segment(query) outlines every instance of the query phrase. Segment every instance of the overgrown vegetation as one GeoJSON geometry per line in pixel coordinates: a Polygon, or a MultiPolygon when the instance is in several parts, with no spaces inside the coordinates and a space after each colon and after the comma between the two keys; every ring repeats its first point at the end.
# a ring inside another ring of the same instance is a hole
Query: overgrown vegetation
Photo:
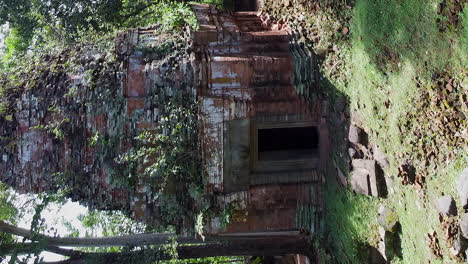
{"type": "MultiPolygon", "coordinates": [[[[116,188],[121,188],[133,193],[143,185],[150,188],[148,207],[154,205],[157,211],[153,225],[177,225],[180,229],[183,221],[188,226],[193,225],[195,216],[207,208],[203,195],[202,180],[198,165],[196,138],[197,131],[194,99],[181,94],[170,95],[172,76],[178,69],[180,61],[187,56],[188,43],[181,36],[187,27],[197,27],[195,17],[186,2],[165,1],[44,1],[24,1],[18,10],[14,3],[6,2],[0,22],[8,22],[8,26],[0,87],[0,117],[5,131],[13,131],[18,124],[16,103],[23,93],[32,94],[46,111],[45,115],[32,117],[31,129],[53,135],[53,145],[64,145],[64,138],[71,138],[71,148],[91,148],[94,154],[93,165],[83,169],[78,163],[66,168],[58,168],[54,175],[54,183],[71,187],[75,198],[90,199],[96,187],[82,188],[78,186],[88,183],[90,175],[99,174],[98,170],[103,169],[109,177],[110,184],[116,188]],[[146,62],[153,62],[165,71],[163,84],[159,83],[152,88],[147,103],[158,107],[160,118],[158,128],[147,130],[138,135],[136,129],[130,134],[125,133],[126,120],[133,126],[143,115],[143,111],[135,111],[130,117],[126,116],[124,99],[119,91],[120,62],[119,43],[115,44],[116,36],[125,36],[125,31],[133,27],[145,27],[154,34],[140,35],[142,44],[136,47],[137,52],[143,53],[146,62]],[[110,116],[107,124],[111,129],[104,131],[92,127],[92,135],[86,138],[85,125],[76,119],[77,108],[88,113],[92,119],[104,114],[110,116]],[[122,145],[131,142],[134,147],[121,159],[116,158],[122,153],[122,145]],[[14,14],[35,20],[32,27],[26,27],[27,21],[15,18],[14,14]],[[174,100],[171,105],[164,104],[171,96],[174,100]]],[[[129,210],[118,205],[102,201],[92,206],[99,208],[129,210]]],[[[14,146],[14,138],[2,137],[2,144],[14,146]]],[[[72,151],[74,158],[80,160],[78,152],[72,151]]]]}
{"type": "Polygon", "coordinates": [[[2,1],[0,11],[0,24],[7,28],[3,33],[5,47],[0,65],[3,69],[12,67],[18,64],[22,56],[33,53],[47,53],[54,50],[61,49],[71,44],[82,43],[94,44],[99,40],[107,37],[113,39],[116,33],[130,28],[143,27],[159,24],[165,30],[178,30],[186,25],[196,27],[195,18],[187,4],[183,1],[143,0],[132,1],[128,0],[71,1],[54,0],[50,1],[38,0],[23,0],[19,1],[2,1]]]}
{"type": "MultiPolygon", "coordinates": [[[[123,190],[131,195],[144,191],[142,196],[147,224],[159,231],[175,228],[177,232],[185,232],[191,234],[195,231],[202,232],[204,216],[218,212],[211,212],[211,203],[204,190],[198,155],[196,105],[193,98],[178,92],[183,90],[188,91],[187,87],[172,87],[169,80],[174,81],[173,75],[179,68],[181,60],[187,57],[187,41],[181,37],[186,26],[196,27],[194,17],[187,5],[181,2],[158,1],[145,8],[147,14],[132,16],[127,22],[105,27],[93,27],[91,22],[85,29],[80,26],[75,33],[71,32],[65,33],[70,38],[62,39],[59,35],[50,37],[42,31],[32,31],[44,41],[30,44],[24,50],[17,45],[24,44],[25,40],[7,44],[7,52],[4,58],[3,76],[0,80],[0,117],[8,131],[13,131],[18,126],[16,103],[24,93],[32,94],[46,111],[45,115],[32,120],[32,129],[49,134],[54,138],[53,145],[71,144],[71,160],[81,160],[79,149],[92,149],[93,155],[92,166],[82,166],[77,162],[54,171],[53,184],[70,187],[70,195],[96,209],[119,209],[128,214],[135,213],[129,210],[130,201],[116,201],[95,196],[100,187],[89,182],[92,177],[104,171],[110,184],[116,191],[123,190]],[[144,25],[146,30],[158,32],[140,36],[140,43],[134,49],[143,55],[144,61],[160,67],[162,82],[155,85],[151,90],[146,103],[157,107],[159,120],[157,127],[146,129],[135,129],[129,134],[125,133],[125,123],[134,126],[146,113],[140,110],[136,111],[130,116],[126,116],[124,99],[119,89],[119,82],[121,59],[115,37],[125,36],[125,28],[144,25]],[[92,127],[90,136],[85,124],[78,120],[77,109],[85,112],[90,120],[103,115],[108,115],[107,130],[92,127]],[[131,149],[121,147],[131,143],[131,149]]],[[[14,138],[3,137],[2,144],[14,146],[14,138]]],[[[205,264],[220,259],[205,259],[205,264]]],[[[143,221],[141,214],[134,216],[143,221]]],[[[75,229],[73,235],[79,235],[75,229]]]]}
{"type": "MultiPolygon", "coordinates": [[[[155,129],[145,130],[136,137],[138,143],[128,152],[119,158],[119,162],[123,164],[136,164],[137,170],[142,172],[134,174],[134,184],[150,187],[146,192],[148,199],[146,207],[157,206],[158,210],[154,212],[153,222],[154,226],[166,226],[184,222],[189,223],[194,226],[196,217],[199,213],[208,209],[210,205],[205,195],[198,151],[197,137],[198,125],[198,119],[196,115],[196,105],[191,98],[185,98],[174,99],[162,107],[163,113],[155,129]]],[[[178,229],[183,225],[177,225],[178,229]]]]}

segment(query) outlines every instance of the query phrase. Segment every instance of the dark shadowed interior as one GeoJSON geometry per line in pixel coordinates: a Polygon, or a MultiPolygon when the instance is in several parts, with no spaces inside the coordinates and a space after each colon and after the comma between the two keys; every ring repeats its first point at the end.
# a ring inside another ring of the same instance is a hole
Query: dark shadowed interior
{"type": "Polygon", "coordinates": [[[317,154],[319,143],[319,133],[317,127],[313,126],[306,127],[296,127],[278,128],[258,129],[258,148],[259,160],[285,160],[310,158],[317,154]]]}
{"type": "Polygon", "coordinates": [[[234,5],[235,11],[256,11],[256,1],[254,0],[234,0],[234,5]]]}

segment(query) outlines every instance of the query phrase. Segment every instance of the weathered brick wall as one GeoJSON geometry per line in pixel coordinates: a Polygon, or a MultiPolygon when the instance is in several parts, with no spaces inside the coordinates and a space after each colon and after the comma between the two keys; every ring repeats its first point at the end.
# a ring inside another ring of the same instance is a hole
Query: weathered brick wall
{"type": "MultiPolygon", "coordinates": [[[[225,166],[228,155],[226,148],[230,122],[241,120],[260,123],[293,121],[312,123],[320,127],[320,134],[326,138],[324,120],[323,101],[317,99],[316,92],[318,88],[314,67],[314,57],[299,45],[295,44],[285,26],[251,12],[228,14],[206,5],[193,5],[201,28],[191,35],[195,50],[189,57],[187,49],[177,56],[157,53],[154,45],[171,36],[155,34],[153,29],[133,30],[119,36],[112,50],[100,50],[89,47],[66,51],[56,56],[45,58],[41,67],[32,68],[32,77],[22,76],[27,81],[15,88],[6,91],[10,103],[8,113],[0,115],[0,146],[2,153],[0,168],[4,173],[0,177],[21,192],[37,192],[51,190],[66,186],[70,187],[72,197],[87,204],[92,208],[129,210],[136,217],[158,218],[158,203],[148,178],[141,177],[144,168],[138,164],[129,165],[117,162],[119,156],[135,146],[135,137],[144,129],[154,129],[165,110],[164,106],[172,99],[183,105],[198,99],[199,111],[201,153],[208,191],[216,194],[220,207],[237,204],[245,215],[232,222],[227,230],[239,232],[296,228],[306,228],[314,230],[318,227],[322,200],[318,168],[292,172],[288,175],[276,173],[278,181],[265,185],[255,182],[246,190],[226,193],[225,182],[234,172],[244,170],[237,164],[227,175],[225,166]]],[[[257,173],[256,180],[272,179],[268,173],[257,173]]],[[[213,219],[212,232],[221,232],[213,219]]],[[[241,138],[243,131],[235,136],[241,138]]],[[[183,45],[190,46],[187,40],[183,45]]]]}
{"type": "Polygon", "coordinates": [[[159,119],[164,114],[165,104],[172,98],[182,104],[187,100],[194,102],[196,94],[192,84],[191,62],[185,51],[189,43],[183,40],[174,49],[181,49],[180,54],[156,54],[153,46],[170,37],[151,29],[137,29],[122,34],[115,40],[115,46],[104,50],[93,47],[77,47],[45,58],[20,77],[25,81],[14,87],[6,87],[5,97],[8,101],[8,111],[0,115],[0,148],[2,155],[0,162],[1,179],[20,192],[42,192],[66,187],[71,188],[71,196],[93,208],[130,210],[138,217],[142,217],[151,205],[147,201],[151,194],[150,184],[138,175],[138,166],[133,167],[117,162],[118,158],[136,144],[134,138],[141,130],[155,128],[159,119]]]}
{"type": "MultiPolygon", "coordinates": [[[[255,172],[249,157],[253,154],[253,142],[248,135],[252,133],[252,127],[256,125],[295,122],[313,124],[319,127],[322,140],[320,151],[326,151],[326,141],[327,135],[323,107],[326,103],[318,99],[318,80],[315,57],[307,49],[296,43],[288,27],[265,16],[261,17],[255,12],[242,12],[226,13],[205,5],[193,5],[201,28],[193,34],[196,54],[195,75],[199,93],[202,154],[205,173],[208,178],[208,190],[216,193],[221,207],[235,206],[233,218],[227,227],[227,232],[245,232],[305,228],[313,231],[319,228],[322,204],[321,179],[318,169],[268,172],[263,173],[255,172]],[[236,187],[228,188],[228,184],[236,187]]],[[[213,219],[208,228],[210,232],[222,232],[219,219],[213,219]]]]}

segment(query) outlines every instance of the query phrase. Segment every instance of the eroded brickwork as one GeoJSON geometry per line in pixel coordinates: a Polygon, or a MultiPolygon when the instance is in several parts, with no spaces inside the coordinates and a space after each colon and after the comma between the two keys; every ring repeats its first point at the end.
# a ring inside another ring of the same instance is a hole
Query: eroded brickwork
{"type": "MultiPolygon", "coordinates": [[[[325,162],[328,134],[325,123],[325,102],[318,99],[318,82],[315,57],[305,48],[295,43],[292,33],[288,31],[288,27],[256,12],[242,12],[226,13],[205,5],[193,5],[201,28],[193,34],[196,54],[195,79],[199,94],[202,152],[205,172],[208,178],[208,190],[216,193],[221,206],[234,207],[233,220],[227,227],[227,232],[243,232],[305,228],[314,231],[320,226],[322,201],[320,169],[325,162]],[[288,164],[270,163],[278,169],[262,168],[257,164],[256,149],[256,127],[295,126],[310,125],[318,127],[321,139],[319,154],[308,163],[301,162],[299,168],[288,164]]],[[[218,219],[213,219],[210,232],[223,232],[218,219]]]]}
{"type": "Polygon", "coordinates": [[[145,215],[145,210],[149,210],[151,195],[149,184],[137,176],[139,168],[134,168],[118,162],[119,158],[135,144],[135,137],[144,129],[154,129],[164,112],[165,106],[170,100],[195,102],[195,90],[192,86],[192,74],[190,59],[182,53],[175,57],[153,55],[152,46],[168,36],[151,29],[140,29],[130,31],[120,35],[115,42],[115,46],[105,50],[100,50],[94,47],[78,47],[73,50],[67,50],[57,55],[44,58],[42,64],[34,66],[27,77],[30,81],[18,87],[6,91],[6,96],[11,103],[9,107],[9,118],[2,114],[0,146],[2,157],[0,161],[1,180],[12,186],[21,193],[51,191],[64,187],[70,188],[72,199],[81,201],[91,208],[104,209],[117,209],[131,211],[138,219],[145,215]]]}
{"type": "MultiPolygon", "coordinates": [[[[40,192],[70,185],[72,197],[85,203],[92,208],[129,210],[137,218],[158,218],[158,212],[148,179],[136,177],[144,168],[124,166],[118,163],[119,156],[135,145],[134,139],[143,129],[154,129],[164,112],[164,105],[171,100],[198,102],[202,166],[208,192],[214,194],[221,207],[235,206],[235,216],[225,232],[241,232],[306,228],[313,231],[320,227],[322,202],[320,169],[325,162],[328,133],[325,124],[325,102],[317,98],[318,83],[314,56],[305,48],[295,43],[286,25],[272,22],[270,18],[258,16],[256,12],[223,13],[208,5],[193,5],[201,29],[191,34],[194,51],[190,56],[159,57],[150,46],[166,36],[155,34],[152,29],[133,30],[119,36],[115,44],[115,51],[105,52],[90,48],[67,52],[44,61],[59,68],[49,67],[22,89],[8,91],[11,101],[11,118],[2,117],[0,145],[2,152],[0,163],[1,179],[22,192],[40,192]],[[259,127],[298,124],[316,126],[320,135],[319,153],[299,166],[281,164],[275,171],[265,170],[251,158],[255,152],[255,129],[259,127]],[[74,69],[64,68],[68,60],[73,60],[74,69]]],[[[209,232],[222,232],[218,219],[212,219],[212,223],[207,227],[209,232]]]]}

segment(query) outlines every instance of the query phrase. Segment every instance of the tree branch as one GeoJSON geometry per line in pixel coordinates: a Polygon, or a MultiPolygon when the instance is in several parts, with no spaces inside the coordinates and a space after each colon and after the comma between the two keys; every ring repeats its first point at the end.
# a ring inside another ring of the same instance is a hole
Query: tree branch
{"type": "MultiPolygon", "coordinates": [[[[36,242],[29,242],[25,243],[2,244],[0,244],[0,253],[3,255],[11,255],[15,253],[19,255],[27,254],[32,252],[36,248],[42,246],[36,242]]],[[[66,249],[55,246],[46,245],[42,251],[46,251],[57,254],[70,257],[75,257],[80,255],[84,252],[78,250],[66,249]]]]}
{"type": "Polygon", "coordinates": [[[131,13],[120,16],[124,19],[128,19],[129,18],[137,15],[144,10],[157,3],[157,1],[149,1],[147,4],[140,7],[131,13]]]}
{"type": "Polygon", "coordinates": [[[21,236],[29,240],[40,241],[44,243],[48,246],[61,246],[84,247],[99,247],[122,246],[129,246],[158,245],[170,243],[171,238],[175,237],[177,242],[180,244],[192,244],[208,242],[232,241],[242,241],[276,237],[277,239],[281,239],[293,237],[297,237],[301,233],[298,231],[274,232],[266,233],[259,232],[255,233],[222,234],[218,235],[208,235],[203,242],[203,240],[190,237],[185,237],[177,236],[173,233],[146,233],[130,235],[102,237],[86,238],[53,237],[41,234],[37,234],[33,235],[29,230],[17,227],[9,224],[3,221],[0,221],[0,232],[9,233],[14,235],[21,236]]]}
{"type": "MultiPolygon", "coordinates": [[[[314,253],[309,244],[306,236],[300,236],[298,237],[291,237],[287,239],[278,240],[274,238],[257,238],[246,241],[227,242],[188,246],[179,246],[176,250],[179,259],[188,259],[209,257],[222,256],[278,256],[288,254],[299,254],[306,255],[313,257],[314,253]]],[[[112,253],[84,253],[77,257],[72,257],[67,260],[56,262],[49,262],[43,264],[70,264],[93,263],[124,263],[141,264],[152,263],[158,260],[168,260],[173,259],[173,256],[162,249],[141,249],[135,251],[112,253]]]]}

